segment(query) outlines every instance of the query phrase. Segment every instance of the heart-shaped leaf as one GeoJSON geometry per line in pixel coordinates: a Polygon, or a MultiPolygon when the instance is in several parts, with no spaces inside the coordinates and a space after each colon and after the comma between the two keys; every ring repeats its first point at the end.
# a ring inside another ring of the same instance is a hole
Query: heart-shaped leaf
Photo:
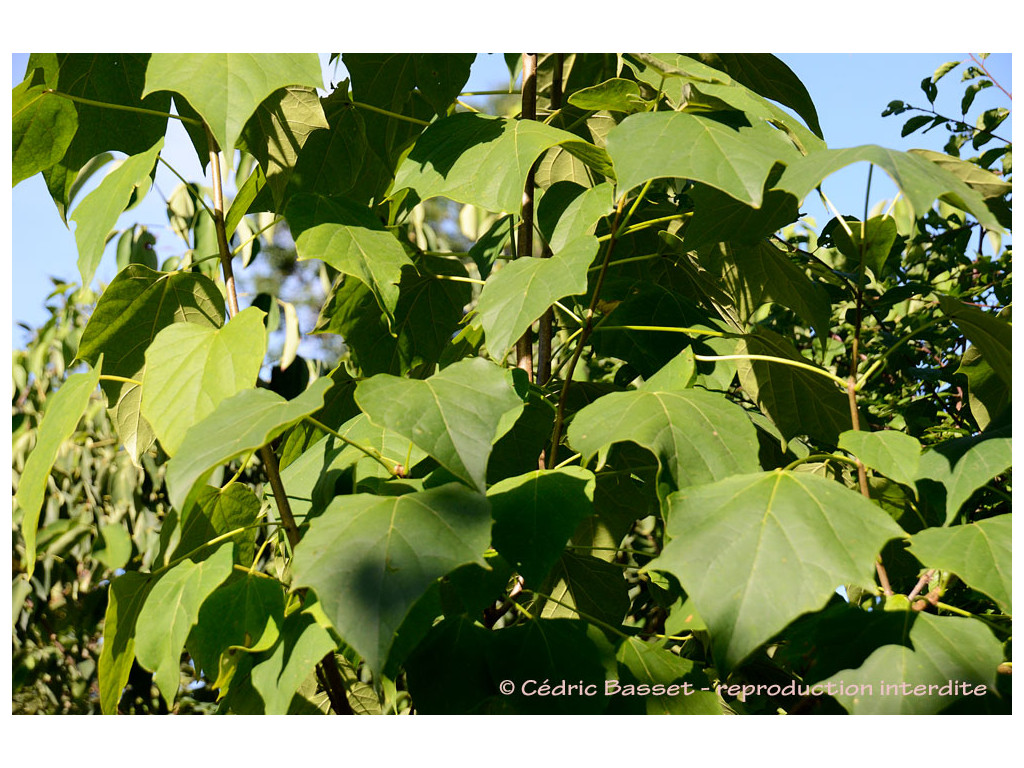
{"type": "Polygon", "coordinates": [[[296,549],[293,564],[293,585],[314,588],[331,623],[346,642],[362,655],[375,673],[383,666],[397,630],[408,612],[438,578],[467,562],[487,567],[482,555],[490,544],[491,510],[486,498],[454,483],[442,487],[395,497],[360,494],[338,497],[314,520],[296,549]]]}
{"type": "Polygon", "coordinates": [[[666,532],[671,539],[665,549],[648,567],[674,574],[710,629],[715,658],[723,672],[733,669],[752,651],[802,613],[821,609],[840,584],[874,585],[875,559],[887,540],[902,536],[902,530],[881,510],[859,494],[832,481],[803,473],[775,472],[733,476],[719,482],[682,490],[669,496],[666,532]]]}

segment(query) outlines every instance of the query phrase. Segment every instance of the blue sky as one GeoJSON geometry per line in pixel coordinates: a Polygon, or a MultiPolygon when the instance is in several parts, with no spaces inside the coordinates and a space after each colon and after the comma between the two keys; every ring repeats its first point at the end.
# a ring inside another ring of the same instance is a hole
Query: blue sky
{"type": "MultiPolygon", "coordinates": [[[[815,104],[826,141],[832,147],[878,144],[897,149],[923,147],[940,150],[945,141],[943,128],[901,139],[900,132],[906,116],[882,118],[880,114],[890,100],[899,99],[918,106],[928,106],[918,84],[944,62],[968,60],[968,53],[842,53],[820,54],[778,54],[805,84],[815,104]]],[[[19,183],[12,191],[12,296],[13,344],[22,344],[27,334],[15,324],[21,321],[34,326],[45,319],[44,302],[52,287],[51,276],[70,281],[78,280],[77,255],[73,232],[64,227],[39,175],[19,183]]],[[[136,222],[146,224],[156,235],[159,260],[180,253],[184,244],[166,229],[163,200],[155,191],[137,207],[123,216],[119,224],[122,228],[136,222]]],[[[825,191],[841,212],[859,214],[863,209],[867,165],[859,164],[833,175],[824,184],[825,191]]],[[[194,152],[179,124],[172,120],[164,157],[188,179],[200,179],[201,170],[194,152]]],[[[508,74],[501,54],[480,54],[466,89],[476,90],[507,86],[508,74]]],[[[940,82],[936,110],[951,117],[959,117],[962,88],[958,69],[940,82]]],[[[999,83],[1012,92],[1010,54],[992,54],[985,63],[999,83]]],[[[974,110],[1010,105],[1007,97],[994,87],[978,93],[974,110]]],[[[890,199],[895,189],[882,174],[874,174],[871,201],[890,199]]],[[[97,285],[109,282],[115,273],[112,241],[97,274],[97,285]]],[[[169,195],[178,182],[161,164],[155,186],[165,195],[169,195]]],[[[12,55],[12,87],[24,78],[27,54],[12,55]]],[[[819,228],[828,220],[817,201],[809,198],[803,209],[816,218],[819,228]]],[[[1000,130],[1001,135],[1011,134],[1010,120],[1000,130]]],[[[330,82],[334,68],[325,68],[325,82],[330,82]]]]}

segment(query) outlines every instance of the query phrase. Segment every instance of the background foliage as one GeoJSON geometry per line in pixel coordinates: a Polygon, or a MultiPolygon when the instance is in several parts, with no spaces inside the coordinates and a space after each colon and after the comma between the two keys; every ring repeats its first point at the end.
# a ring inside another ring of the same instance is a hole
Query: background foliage
{"type": "Polygon", "coordinates": [[[945,130],[943,151],[826,146],[807,90],[780,60],[765,54],[509,54],[510,75],[524,68],[521,93],[476,113],[461,101],[473,54],[340,54],[350,78],[325,93],[315,55],[35,54],[13,95],[13,184],[41,172],[61,218],[75,222],[82,285],[89,285],[107,243],[115,237],[119,274],[101,293],[55,284],[47,321],[13,358],[13,703],[15,712],[344,713],[994,713],[1010,711],[1011,144],[999,136],[1008,108],[971,113],[974,94],[995,84],[980,59],[950,63],[921,82],[926,103],[959,72],[964,90],[960,116],[893,101],[885,113],[905,117],[904,132],[945,130]],[[121,214],[149,192],[169,118],[183,120],[209,179],[183,183],[167,200],[167,221],[183,242],[181,254],[158,264],[145,226],[113,231],[121,214]],[[852,163],[868,163],[864,211],[839,213],[819,230],[799,210],[832,173],[852,163]],[[896,200],[871,203],[871,177],[884,171],[900,188],[896,200]],[[326,364],[297,354],[302,327],[321,342],[326,364]],[[936,687],[916,695],[885,694],[880,681],[936,687]],[[225,202],[222,175],[234,174],[236,197],[225,202]]]}

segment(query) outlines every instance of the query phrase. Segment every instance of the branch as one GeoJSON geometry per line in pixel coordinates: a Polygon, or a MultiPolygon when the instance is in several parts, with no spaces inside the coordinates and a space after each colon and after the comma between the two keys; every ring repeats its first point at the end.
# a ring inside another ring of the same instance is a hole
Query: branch
{"type": "MultiPolygon", "coordinates": [[[[534,184],[534,167],[531,167],[527,175],[522,196],[521,220],[517,245],[517,258],[527,258],[532,256],[533,246],[534,184]]],[[[537,54],[524,53],[522,57],[523,65],[522,104],[522,120],[536,120],[536,86],[537,54]]],[[[516,366],[526,372],[529,381],[534,381],[534,374],[532,350],[532,333],[529,326],[516,344],[516,366]]]]}

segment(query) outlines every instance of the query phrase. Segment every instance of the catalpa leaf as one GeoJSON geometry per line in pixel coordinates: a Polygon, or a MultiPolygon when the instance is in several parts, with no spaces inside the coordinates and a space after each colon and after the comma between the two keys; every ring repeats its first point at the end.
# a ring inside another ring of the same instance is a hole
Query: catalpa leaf
{"type": "Polygon", "coordinates": [[[928,528],[912,536],[910,551],[925,567],[954,572],[969,586],[991,597],[1005,614],[1012,615],[1011,532],[1011,514],[1005,514],[968,524],[946,528],[928,528]]]}
{"type": "Polygon", "coordinates": [[[73,140],[78,127],[78,117],[73,103],[67,99],[47,93],[41,70],[30,70],[30,76],[12,90],[12,187],[60,161],[73,140]]]}
{"type": "Polygon", "coordinates": [[[915,438],[904,433],[889,430],[877,432],[851,431],[840,433],[838,447],[853,454],[868,467],[877,471],[895,481],[913,487],[918,475],[918,468],[921,456],[921,445],[915,438]]]}
{"type": "Polygon", "coordinates": [[[265,355],[267,338],[263,312],[251,306],[239,313],[222,328],[186,323],[171,324],[158,333],[146,351],[141,411],[154,430],[166,453],[171,457],[178,451],[188,429],[211,413],[222,400],[255,384],[265,355]]]}
{"type": "Polygon", "coordinates": [[[603,151],[572,134],[532,120],[518,121],[466,112],[453,115],[431,124],[417,141],[407,158],[397,168],[393,190],[410,189],[423,201],[440,195],[458,202],[474,205],[496,213],[519,213],[527,174],[537,159],[548,149],[561,145],[606,175],[611,173],[611,163],[603,151]]]}
{"type": "Polygon", "coordinates": [[[328,377],[315,380],[301,395],[289,401],[267,389],[246,389],[220,402],[206,418],[190,427],[186,433],[177,455],[168,462],[166,476],[171,503],[177,510],[184,510],[196,486],[205,481],[216,467],[255,450],[268,443],[292,425],[322,407],[325,392],[333,383],[328,377]]]}
{"type": "MultiPolygon", "coordinates": [[[[616,655],[620,669],[628,674],[620,675],[620,684],[647,686],[649,691],[658,685],[663,692],[637,697],[637,714],[685,714],[718,715],[723,714],[719,699],[706,675],[693,661],[683,658],[657,643],[645,641],[636,637],[630,637],[623,642],[616,655]],[[679,686],[674,695],[667,690],[673,685],[679,686]]],[[[623,702],[627,701],[627,697],[623,696],[623,702]]]]}
{"type": "Polygon", "coordinates": [[[487,490],[494,521],[493,546],[520,574],[529,584],[539,584],[551,568],[579,523],[593,512],[594,475],[587,470],[571,466],[556,470],[539,470],[500,481],[487,490]]]}
{"type": "Polygon", "coordinates": [[[588,235],[575,239],[550,258],[522,258],[514,260],[492,276],[483,288],[476,308],[489,351],[495,359],[502,360],[526,330],[556,301],[570,295],[586,294],[588,270],[598,250],[598,240],[588,235]]]}
{"type": "Polygon", "coordinates": [[[719,480],[737,473],[754,471],[757,467],[757,440],[754,427],[742,409],[719,394],[701,390],[651,391],[646,389],[604,395],[577,413],[568,430],[568,439],[571,446],[582,454],[584,462],[614,443],[629,441],[648,449],[656,456],[662,469],[668,471],[677,488],[719,480]]]}
{"type": "Polygon", "coordinates": [[[401,244],[366,207],[342,199],[303,194],[294,196],[288,204],[287,216],[294,238],[299,259],[319,259],[345,274],[355,277],[369,288],[387,317],[389,324],[394,322],[394,313],[399,297],[399,285],[403,266],[413,266],[401,244]]]}
{"type": "Polygon", "coordinates": [[[1003,659],[1001,644],[987,627],[979,621],[956,617],[941,617],[922,612],[907,611],[903,644],[890,644],[877,649],[859,668],[842,670],[820,684],[833,684],[836,690],[835,697],[851,714],[937,714],[965,694],[975,696],[979,686],[985,695],[995,695],[996,669],[1003,659]]]}
{"type": "Polygon", "coordinates": [[[541,584],[540,591],[552,598],[543,600],[540,617],[547,619],[559,618],[596,620],[613,627],[620,626],[630,607],[629,585],[625,580],[621,565],[568,549],[561,554],[546,581],[541,584]]]}
{"type": "Polygon", "coordinates": [[[154,673],[153,679],[168,706],[172,706],[178,692],[180,676],[180,657],[190,631],[198,619],[200,608],[209,595],[232,573],[233,554],[231,544],[219,548],[200,563],[186,560],[165,572],[151,589],[139,614],[136,627],[136,657],[140,665],[154,673]]]}
{"type": "Polygon", "coordinates": [[[1012,324],[1008,321],[946,296],[939,296],[939,304],[942,312],[954,322],[963,333],[978,349],[984,356],[986,362],[1008,387],[1012,382],[1012,324]]]}
{"type": "Polygon", "coordinates": [[[128,158],[121,165],[106,176],[96,189],[91,192],[79,203],[71,217],[76,223],[75,238],[79,253],[78,264],[83,283],[87,285],[91,282],[102,257],[108,236],[138,189],[142,188],[147,191],[154,165],[164,142],[162,137],[146,151],[128,158]]]}
{"type": "Polygon", "coordinates": [[[976,490],[1012,466],[1012,438],[996,437],[979,441],[962,454],[952,451],[953,446],[941,444],[922,454],[917,478],[919,491],[927,491],[925,481],[935,481],[942,484],[946,489],[945,510],[945,526],[952,523],[963,505],[976,490]]]}
{"type": "MultiPolygon", "coordinates": [[[[209,329],[223,326],[225,312],[224,299],[216,284],[204,275],[190,272],[156,272],[142,265],[133,264],[120,271],[100,297],[82,335],[77,356],[92,365],[103,355],[105,372],[141,383],[145,372],[145,352],[157,333],[173,323],[188,323],[209,329]]],[[[101,383],[121,441],[134,463],[150,447],[154,438],[152,428],[141,415],[142,388],[136,383],[106,380],[101,383]]]]}
{"type": "Polygon", "coordinates": [[[620,194],[655,178],[685,178],[707,184],[754,208],[761,206],[764,183],[776,162],[788,163],[801,156],[781,132],[760,121],[750,124],[741,112],[698,114],[682,112],[658,112],[631,115],[614,128],[607,137],[608,152],[614,162],[620,194]]]}
{"type": "Polygon", "coordinates": [[[48,477],[62,445],[74,432],[98,383],[102,361],[101,357],[92,370],[70,375],[56,393],[49,397],[43,418],[38,428],[35,446],[29,454],[19,480],[15,500],[22,512],[21,530],[25,543],[25,569],[29,574],[34,570],[36,555],[36,537],[39,518],[46,491],[48,477]]]}
{"type": "Polygon", "coordinates": [[[491,515],[486,498],[455,483],[436,488],[395,497],[360,494],[337,497],[320,516],[311,521],[308,531],[296,548],[293,564],[293,585],[314,588],[327,616],[341,637],[365,659],[376,675],[383,666],[396,633],[407,613],[437,579],[466,562],[488,567],[482,556],[490,542],[491,515]]]}
{"type": "Polygon", "coordinates": [[[917,217],[923,216],[939,198],[972,214],[987,229],[1003,231],[985,203],[981,195],[951,173],[918,155],[887,149],[873,145],[831,150],[820,150],[790,161],[777,186],[791,193],[802,203],[805,197],[826,178],[838,170],[857,162],[869,162],[883,169],[901,191],[917,217]]]}
{"type": "Polygon", "coordinates": [[[523,406],[505,373],[495,365],[481,358],[471,358],[454,363],[426,380],[412,380],[381,374],[360,382],[355,393],[356,401],[373,423],[406,437],[454,475],[482,492],[486,489],[486,470],[493,443],[511,426],[523,406]]]}
{"type": "Polygon", "coordinates": [[[113,579],[110,584],[103,628],[103,642],[97,668],[102,714],[117,714],[119,702],[135,659],[135,640],[137,619],[155,580],[151,574],[129,571],[113,579]]]}
{"type": "Polygon", "coordinates": [[[276,91],[287,86],[323,87],[321,68],[317,54],[259,53],[156,53],[151,56],[146,72],[144,96],[159,91],[171,91],[182,95],[207,124],[230,166],[236,143],[244,127],[259,105],[276,91]]]}
{"type": "Polygon", "coordinates": [[[887,540],[903,536],[902,530],[880,509],[859,494],[832,481],[804,473],[777,471],[733,476],[715,483],[682,490],[669,496],[666,533],[671,541],[647,568],[669,572],[677,578],[710,630],[714,655],[722,672],[734,669],[746,656],[801,614],[822,608],[839,584],[874,586],[875,559],[887,540]]]}

